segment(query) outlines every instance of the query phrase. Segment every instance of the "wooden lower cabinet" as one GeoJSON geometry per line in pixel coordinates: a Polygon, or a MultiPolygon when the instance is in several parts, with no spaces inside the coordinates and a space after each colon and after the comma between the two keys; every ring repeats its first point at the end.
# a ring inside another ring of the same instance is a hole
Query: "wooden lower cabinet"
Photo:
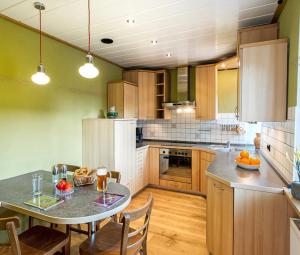
{"type": "Polygon", "coordinates": [[[158,185],[159,185],[159,148],[150,147],[149,150],[149,184],[158,185]]]}
{"type": "Polygon", "coordinates": [[[208,250],[211,254],[216,255],[233,255],[233,189],[221,183],[210,178],[208,178],[207,183],[207,244],[208,250]]]}
{"type": "Polygon", "coordinates": [[[209,166],[213,160],[215,156],[215,154],[203,151],[197,150],[193,150],[192,153],[192,191],[199,192],[200,192],[205,195],[207,194],[207,181],[206,172],[209,166]]]}
{"type": "Polygon", "coordinates": [[[288,255],[289,243],[289,225],[287,222],[289,208],[286,198],[283,194],[265,192],[239,189],[234,189],[234,239],[234,254],[239,255],[288,255]]]}
{"type": "Polygon", "coordinates": [[[289,228],[288,219],[294,215],[283,193],[275,193],[242,189],[236,188],[232,188],[208,176],[207,187],[207,243],[208,251],[213,255],[289,255],[289,228]]]}
{"type": "Polygon", "coordinates": [[[192,188],[191,184],[182,182],[173,181],[160,179],[159,181],[159,185],[162,186],[166,187],[173,188],[180,190],[190,191],[192,188]]]}
{"type": "Polygon", "coordinates": [[[143,189],[144,187],[148,185],[149,181],[149,150],[147,146],[145,146],[145,147],[137,149],[136,154],[136,170],[134,178],[135,182],[134,183],[134,193],[136,193],[143,189]]]}

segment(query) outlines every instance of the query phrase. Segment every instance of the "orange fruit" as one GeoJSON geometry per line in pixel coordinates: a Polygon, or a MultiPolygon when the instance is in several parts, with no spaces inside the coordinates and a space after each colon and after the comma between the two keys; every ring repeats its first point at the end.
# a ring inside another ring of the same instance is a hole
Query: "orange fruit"
{"type": "Polygon", "coordinates": [[[249,157],[249,152],[245,150],[244,150],[240,152],[240,156],[241,158],[245,158],[248,159],[249,157]]]}
{"type": "Polygon", "coordinates": [[[260,163],[260,159],[256,158],[254,161],[255,166],[256,165],[260,165],[261,161],[260,163]]]}
{"type": "Polygon", "coordinates": [[[241,163],[249,165],[250,162],[248,158],[243,158],[240,160],[240,164],[241,163]]]}

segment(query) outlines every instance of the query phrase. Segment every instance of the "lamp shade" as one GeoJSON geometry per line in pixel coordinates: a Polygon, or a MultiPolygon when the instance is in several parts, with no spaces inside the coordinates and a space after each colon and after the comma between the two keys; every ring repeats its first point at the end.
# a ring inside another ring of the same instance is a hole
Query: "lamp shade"
{"type": "Polygon", "coordinates": [[[41,63],[38,67],[38,69],[36,73],[31,76],[31,80],[36,84],[41,85],[45,85],[49,83],[50,79],[46,74],[45,71],[44,67],[41,63]]]}
{"type": "Polygon", "coordinates": [[[99,73],[99,70],[95,67],[93,63],[93,59],[92,55],[88,54],[86,57],[87,61],[87,63],[86,63],[79,68],[79,72],[82,77],[90,79],[97,77],[99,73]]]}

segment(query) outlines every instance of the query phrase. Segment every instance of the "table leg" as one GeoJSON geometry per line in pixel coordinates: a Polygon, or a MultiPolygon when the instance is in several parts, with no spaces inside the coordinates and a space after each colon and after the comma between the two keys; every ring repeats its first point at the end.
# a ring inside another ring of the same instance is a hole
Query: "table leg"
{"type": "Polygon", "coordinates": [[[29,218],[29,222],[28,223],[29,229],[33,227],[33,219],[30,215],[29,218]]]}
{"type": "Polygon", "coordinates": [[[67,239],[69,239],[67,244],[64,248],[63,253],[65,255],[70,255],[71,239],[71,232],[70,227],[71,227],[70,225],[66,225],[66,234],[67,234],[69,238],[67,239]]]}
{"type": "Polygon", "coordinates": [[[89,223],[88,224],[88,235],[89,237],[95,234],[96,230],[96,222],[91,222],[89,223]]]}

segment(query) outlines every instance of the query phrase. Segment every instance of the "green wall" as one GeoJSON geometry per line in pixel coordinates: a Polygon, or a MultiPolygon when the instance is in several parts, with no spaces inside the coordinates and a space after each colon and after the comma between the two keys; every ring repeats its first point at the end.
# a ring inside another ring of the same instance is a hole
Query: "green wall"
{"type": "Polygon", "coordinates": [[[221,113],[231,113],[235,112],[235,108],[237,107],[237,95],[238,77],[238,73],[237,69],[233,69],[235,70],[228,70],[218,71],[218,112],[221,113]]]}
{"type": "Polygon", "coordinates": [[[32,31],[8,21],[0,18],[0,124],[0,179],[5,178],[39,169],[50,170],[53,164],[60,162],[72,164],[81,165],[82,151],[82,118],[97,117],[101,111],[106,111],[106,85],[108,80],[121,79],[123,70],[117,66],[96,58],[95,65],[100,69],[100,74],[96,79],[90,80],[82,78],[78,73],[78,69],[85,61],[85,53],[67,46],[52,39],[44,37],[44,45],[43,52],[46,71],[52,81],[46,86],[37,86],[31,82],[31,75],[36,72],[38,61],[38,34],[32,31]]]}
{"type": "Polygon", "coordinates": [[[298,66],[298,61],[299,51],[298,53],[299,45],[299,28],[300,6],[300,0],[288,0],[284,8],[279,20],[280,30],[280,37],[288,37],[290,45],[289,54],[289,68],[288,81],[289,79],[288,88],[288,106],[297,106],[297,88],[298,66]]]}

